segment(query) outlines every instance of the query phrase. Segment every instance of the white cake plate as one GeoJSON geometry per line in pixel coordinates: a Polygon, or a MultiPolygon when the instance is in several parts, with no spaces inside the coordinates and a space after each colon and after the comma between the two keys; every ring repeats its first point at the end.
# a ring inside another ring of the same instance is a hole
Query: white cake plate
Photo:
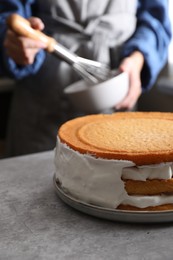
{"type": "Polygon", "coordinates": [[[54,174],[54,176],[53,181],[56,193],[60,198],[61,200],[70,206],[84,213],[100,218],[115,221],[125,222],[138,223],[155,223],[172,222],[173,220],[173,212],[172,210],[166,211],[153,211],[155,212],[147,211],[135,211],[117,210],[91,205],[74,198],[70,195],[66,193],[65,192],[61,187],[56,178],[54,174]]]}

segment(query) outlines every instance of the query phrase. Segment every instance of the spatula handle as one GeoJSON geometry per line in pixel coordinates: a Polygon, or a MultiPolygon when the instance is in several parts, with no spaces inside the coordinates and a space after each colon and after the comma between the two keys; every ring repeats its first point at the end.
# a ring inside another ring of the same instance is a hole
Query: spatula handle
{"type": "Polygon", "coordinates": [[[48,52],[53,52],[57,43],[54,38],[48,36],[41,32],[41,31],[33,29],[29,21],[17,14],[11,14],[7,19],[7,24],[9,27],[10,28],[19,35],[22,36],[30,38],[34,40],[38,40],[46,44],[47,48],[46,48],[48,52]]]}

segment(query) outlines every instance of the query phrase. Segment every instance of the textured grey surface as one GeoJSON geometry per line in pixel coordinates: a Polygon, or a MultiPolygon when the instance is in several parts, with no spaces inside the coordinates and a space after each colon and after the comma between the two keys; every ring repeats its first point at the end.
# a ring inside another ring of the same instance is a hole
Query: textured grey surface
{"type": "Polygon", "coordinates": [[[118,223],[100,219],[80,213],[62,202],[57,196],[54,190],[52,181],[54,169],[53,160],[53,152],[47,152],[32,155],[0,160],[0,260],[5,260],[9,259],[18,260],[28,260],[39,259],[52,260],[56,259],[93,260],[153,260],[173,260],[173,250],[172,246],[173,238],[173,223],[157,224],[138,224],[118,223]]]}

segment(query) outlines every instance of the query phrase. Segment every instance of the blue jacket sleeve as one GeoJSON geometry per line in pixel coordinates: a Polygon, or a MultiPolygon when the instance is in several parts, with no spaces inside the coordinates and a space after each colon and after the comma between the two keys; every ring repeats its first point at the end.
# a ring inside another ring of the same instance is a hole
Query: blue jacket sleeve
{"type": "Polygon", "coordinates": [[[3,43],[5,35],[7,29],[6,24],[6,20],[8,16],[12,13],[17,13],[26,18],[30,16],[31,16],[31,6],[34,1],[32,0],[21,1],[15,0],[0,0],[0,75],[12,77],[16,79],[19,79],[35,73],[39,70],[45,58],[45,52],[42,50],[38,53],[33,64],[31,65],[23,66],[19,66],[10,58],[8,56],[4,47],[3,48],[3,43]]]}
{"type": "Polygon", "coordinates": [[[139,2],[137,13],[137,27],[135,32],[132,36],[124,45],[122,51],[122,57],[126,57],[135,50],[140,50],[143,54],[145,59],[145,63],[141,74],[142,84],[143,90],[150,89],[155,82],[160,72],[165,65],[167,61],[168,50],[168,46],[170,42],[171,36],[171,28],[168,11],[168,0],[148,0],[142,1],[139,2]]]}

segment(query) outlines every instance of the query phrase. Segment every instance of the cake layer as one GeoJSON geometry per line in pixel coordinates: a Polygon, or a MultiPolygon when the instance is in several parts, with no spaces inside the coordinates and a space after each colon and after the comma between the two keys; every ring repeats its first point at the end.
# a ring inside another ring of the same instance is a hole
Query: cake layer
{"type": "Polygon", "coordinates": [[[119,205],[117,209],[123,210],[136,211],[160,211],[173,210],[173,204],[163,204],[165,205],[153,206],[142,208],[137,207],[129,205],[119,205]]]}
{"type": "Polygon", "coordinates": [[[155,179],[153,180],[140,181],[130,180],[124,180],[126,192],[130,195],[152,195],[167,194],[173,194],[173,179],[163,180],[155,179]]]}
{"type": "Polygon", "coordinates": [[[69,121],[61,126],[58,133],[61,140],[63,142],[73,149],[83,154],[88,153],[96,157],[111,159],[126,160],[132,161],[137,165],[144,165],[155,164],[163,162],[169,162],[173,161],[173,113],[145,112],[124,112],[122,113],[117,113],[109,115],[93,115],[77,118],[69,121]]]}

